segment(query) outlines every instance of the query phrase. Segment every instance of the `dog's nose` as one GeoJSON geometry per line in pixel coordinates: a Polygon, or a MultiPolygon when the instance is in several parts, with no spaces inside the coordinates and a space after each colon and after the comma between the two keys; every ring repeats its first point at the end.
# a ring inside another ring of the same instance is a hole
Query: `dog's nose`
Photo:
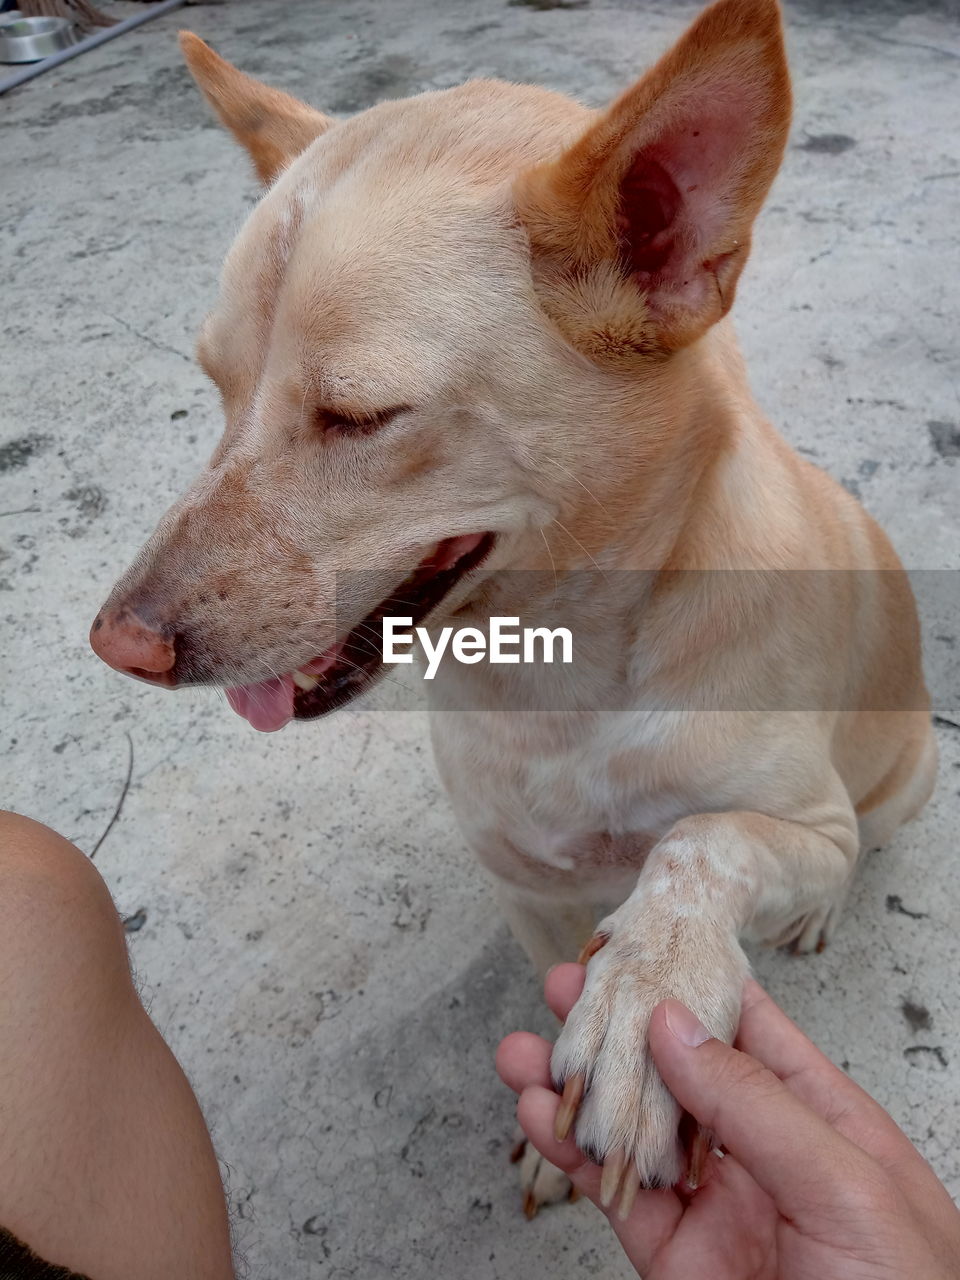
{"type": "Polygon", "coordinates": [[[95,653],[112,668],[139,679],[166,687],[174,687],[177,681],[173,673],[176,657],[174,642],[150,627],[128,607],[122,606],[101,612],[93,623],[90,634],[90,643],[95,653]]]}

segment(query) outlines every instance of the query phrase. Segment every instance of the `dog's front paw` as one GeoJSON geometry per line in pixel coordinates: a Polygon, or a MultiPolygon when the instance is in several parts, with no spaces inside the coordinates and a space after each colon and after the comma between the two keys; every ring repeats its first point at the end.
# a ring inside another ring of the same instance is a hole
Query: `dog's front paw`
{"type": "MultiPolygon", "coordinates": [[[[604,1167],[601,1192],[602,1203],[609,1205],[621,1190],[621,1215],[626,1216],[640,1187],[670,1187],[682,1179],[687,1159],[680,1133],[681,1110],[663,1083],[651,1059],[647,1043],[650,1017],[659,1002],[670,997],[688,1006],[714,1036],[731,1042],[736,1029],[747,962],[734,935],[692,918],[658,914],[629,901],[600,925],[592,945],[584,988],[555,1045],[550,1065],[555,1083],[564,1095],[557,1121],[557,1137],[566,1137],[576,1116],[576,1141],[584,1152],[604,1167]]],[[[704,1134],[696,1134],[691,1147],[688,1180],[695,1185],[709,1145],[704,1134]]]]}

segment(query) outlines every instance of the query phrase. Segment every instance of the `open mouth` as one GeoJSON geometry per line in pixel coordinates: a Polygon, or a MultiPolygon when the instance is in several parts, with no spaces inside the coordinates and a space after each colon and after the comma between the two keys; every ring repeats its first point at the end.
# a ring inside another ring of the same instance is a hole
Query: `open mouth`
{"type": "Polygon", "coordinates": [[[392,593],[360,621],[345,637],[296,670],[268,680],[225,689],[230,706],[260,732],[278,731],[292,719],[312,719],[336,710],[369,688],[383,672],[382,622],[385,617],[403,616],[417,626],[435,609],[464,576],[481,564],[492,548],[496,537],[490,532],[444,539],[392,593]]]}

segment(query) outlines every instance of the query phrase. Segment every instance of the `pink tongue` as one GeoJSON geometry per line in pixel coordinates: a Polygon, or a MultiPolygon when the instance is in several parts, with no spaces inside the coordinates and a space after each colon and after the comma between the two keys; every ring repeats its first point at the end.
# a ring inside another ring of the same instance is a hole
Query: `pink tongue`
{"type": "Polygon", "coordinates": [[[287,675],[251,684],[226,689],[227,699],[233,710],[246,719],[256,729],[263,732],[272,732],[283,728],[293,716],[294,686],[292,675],[287,675]]]}
{"type": "MultiPolygon", "coordinates": [[[[273,679],[225,689],[227,698],[233,710],[246,719],[256,729],[263,732],[272,732],[283,728],[293,717],[295,687],[291,673],[273,679]]],[[[440,542],[429,559],[421,563],[439,571],[452,567],[456,562],[475,548],[485,535],[475,534],[450,538],[440,542]]],[[[322,654],[300,669],[306,674],[320,675],[335,664],[345,643],[341,641],[331,646],[322,654]]]]}

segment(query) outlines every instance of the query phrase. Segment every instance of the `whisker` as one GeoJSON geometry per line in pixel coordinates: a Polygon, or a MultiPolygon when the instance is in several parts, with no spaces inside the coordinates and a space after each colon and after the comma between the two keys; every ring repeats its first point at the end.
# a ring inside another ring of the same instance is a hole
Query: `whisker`
{"type": "Polygon", "coordinates": [[[356,625],[352,630],[357,631],[363,631],[382,642],[382,631],[378,632],[374,626],[361,622],[356,625]]]}
{"type": "Polygon", "coordinates": [[[546,458],[541,460],[557,467],[577,483],[597,504],[605,513],[609,515],[609,510],[606,506],[580,478],[572,471],[557,460],[553,458],[546,458]]]}
{"type": "Polygon", "coordinates": [[[606,582],[609,582],[607,575],[596,560],[583,544],[556,518],[552,523],[557,525],[585,554],[599,572],[606,582]]]}
{"type": "Polygon", "coordinates": [[[552,565],[554,578],[555,582],[554,597],[552,604],[556,602],[556,599],[559,592],[559,583],[556,565],[546,534],[542,526],[539,531],[543,540],[552,565]]]}

